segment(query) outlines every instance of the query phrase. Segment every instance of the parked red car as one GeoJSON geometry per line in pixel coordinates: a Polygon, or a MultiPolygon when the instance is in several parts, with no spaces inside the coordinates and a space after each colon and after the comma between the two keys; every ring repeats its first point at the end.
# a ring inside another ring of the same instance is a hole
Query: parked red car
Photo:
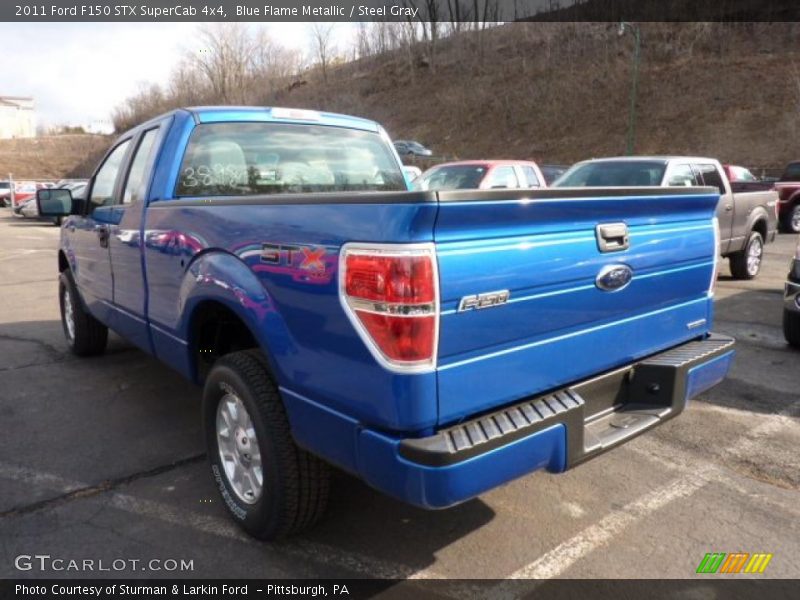
{"type": "Polygon", "coordinates": [[[774,183],[779,195],[779,199],[778,208],[781,227],[784,231],[792,233],[800,233],[800,161],[796,161],[788,164],[778,182],[774,183]]]}
{"type": "Polygon", "coordinates": [[[51,183],[36,182],[30,181],[14,181],[11,196],[11,204],[12,208],[16,208],[20,206],[28,200],[34,197],[38,189],[42,189],[46,187],[52,187],[51,183]]]}
{"type": "Polygon", "coordinates": [[[444,163],[433,167],[427,170],[414,181],[414,185],[417,189],[426,190],[498,189],[543,188],[547,187],[546,181],[537,164],[531,161],[509,160],[475,160],[444,163]]]}

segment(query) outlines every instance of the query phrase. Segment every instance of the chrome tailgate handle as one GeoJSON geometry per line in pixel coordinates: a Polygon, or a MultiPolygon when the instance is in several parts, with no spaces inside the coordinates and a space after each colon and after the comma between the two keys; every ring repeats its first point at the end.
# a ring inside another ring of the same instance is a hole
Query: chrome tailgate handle
{"type": "Polygon", "coordinates": [[[626,223],[611,223],[607,224],[601,224],[596,226],[596,234],[598,249],[602,252],[613,252],[626,250],[629,246],[629,241],[628,228],[626,223]]]}

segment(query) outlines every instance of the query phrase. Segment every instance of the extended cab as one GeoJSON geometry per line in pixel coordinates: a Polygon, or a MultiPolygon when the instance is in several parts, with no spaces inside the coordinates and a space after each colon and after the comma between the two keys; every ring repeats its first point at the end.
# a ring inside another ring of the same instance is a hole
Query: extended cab
{"type": "Polygon", "coordinates": [[[375,122],[339,115],[290,109],[224,108],[178,109],[121,135],[91,177],[85,200],[73,198],[69,190],[43,190],[37,194],[41,215],[64,218],[58,255],[59,299],[65,336],[74,353],[84,356],[103,352],[109,328],[204,387],[202,410],[212,476],[232,517],[253,535],[270,539],[308,527],[322,515],[328,495],[329,464],[348,471],[386,493],[426,509],[451,506],[539,468],[559,473],[618,445],[682,412],[690,399],[724,379],[734,355],[732,339],[711,333],[716,259],[715,188],[409,191],[389,137],[375,122]]]}
{"type": "Polygon", "coordinates": [[[757,276],[760,270],[765,244],[774,241],[777,231],[778,193],[769,189],[754,190],[746,184],[731,184],[719,161],[710,158],[682,156],[678,157],[620,157],[589,160],[576,164],[554,183],[554,187],[593,186],[663,186],[711,186],[717,188],[720,196],[717,208],[717,217],[720,233],[720,252],[723,257],[728,257],[732,275],[738,279],[751,279],[757,276]]]}

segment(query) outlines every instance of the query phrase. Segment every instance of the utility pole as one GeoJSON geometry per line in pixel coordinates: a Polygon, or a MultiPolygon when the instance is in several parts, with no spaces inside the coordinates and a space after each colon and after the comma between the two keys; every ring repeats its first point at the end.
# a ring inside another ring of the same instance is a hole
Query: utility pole
{"type": "Polygon", "coordinates": [[[627,155],[631,155],[634,153],[635,141],[636,115],[636,110],[638,87],[638,79],[640,59],[641,41],[640,29],[637,25],[627,22],[621,21],[618,30],[618,36],[622,36],[627,32],[633,33],[635,40],[632,80],[630,98],[629,119],[627,136],[626,151],[627,155]]]}

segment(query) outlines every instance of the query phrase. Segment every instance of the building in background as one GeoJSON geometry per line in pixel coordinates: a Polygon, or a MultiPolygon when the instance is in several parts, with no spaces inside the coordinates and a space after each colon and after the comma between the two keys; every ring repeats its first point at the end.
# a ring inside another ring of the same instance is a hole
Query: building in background
{"type": "Polygon", "coordinates": [[[27,138],[36,136],[36,124],[34,102],[33,98],[28,97],[0,96],[0,139],[27,138]]]}

